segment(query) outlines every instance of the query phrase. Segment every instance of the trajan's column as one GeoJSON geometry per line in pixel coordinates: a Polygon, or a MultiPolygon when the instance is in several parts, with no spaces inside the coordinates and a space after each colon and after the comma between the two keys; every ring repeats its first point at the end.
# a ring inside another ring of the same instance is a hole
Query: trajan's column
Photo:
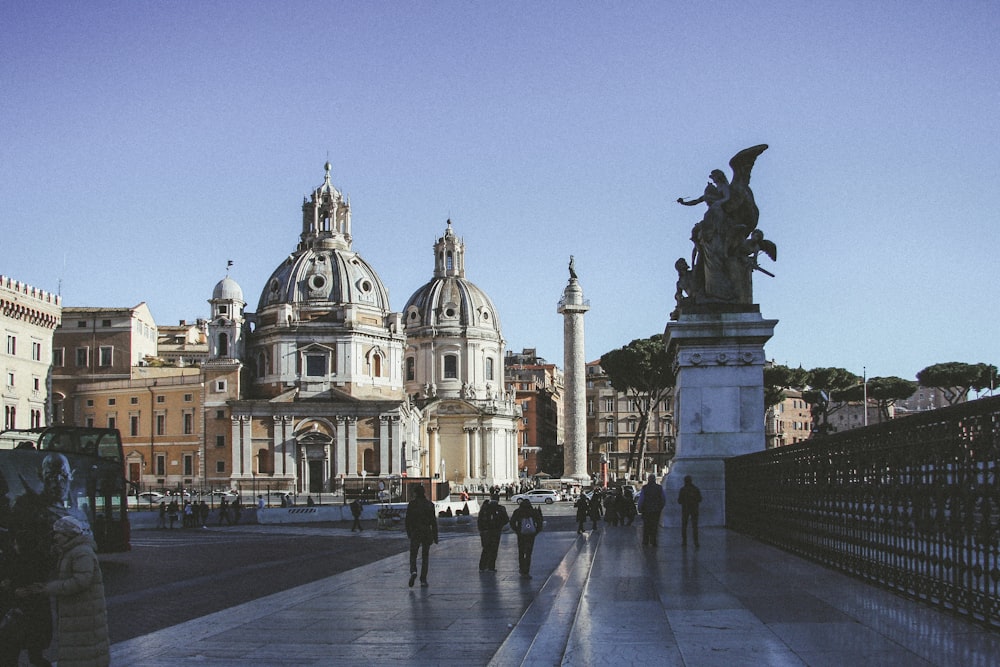
{"type": "Polygon", "coordinates": [[[569,265],[570,277],[557,311],[564,316],[564,379],[566,394],[564,406],[565,411],[564,476],[578,481],[583,485],[590,485],[590,476],[587,469],[586,416],[585,378],[586,364],[584,342],[584,314],[591,308],[585,299],[575,271],[574,260],[571,255],[569,265]]]}

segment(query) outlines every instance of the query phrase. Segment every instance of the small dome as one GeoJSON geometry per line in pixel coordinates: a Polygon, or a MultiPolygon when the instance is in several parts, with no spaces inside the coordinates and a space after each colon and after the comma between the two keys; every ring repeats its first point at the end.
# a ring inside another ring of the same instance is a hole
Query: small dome
{"type": "Polygon", "coordinates": [[[489,331],[491,337],[502,338],[502,333],[494,304],[486,293],[464,277],[450,276],[446,277],[436,277],[417,290],[410,298],[403,310],[405,327],[409,331],[419,330],[424,327],[441,328],[456,326],[466,330],[473,328],[489,331]]]}
{"type": "Polygon", "coordinates": [[[226,300],[243,302],[244,298],[242,290],[236,281],[227,276],[216,285],[213,291],[213,300],[226,300]]]}

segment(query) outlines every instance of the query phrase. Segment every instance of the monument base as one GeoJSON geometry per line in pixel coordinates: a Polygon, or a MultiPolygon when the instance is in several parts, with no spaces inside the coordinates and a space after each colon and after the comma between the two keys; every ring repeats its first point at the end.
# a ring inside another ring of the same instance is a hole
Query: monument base
{"type": "Polygon", "coordinates": [[[681,511],[675,500],[688,474],[701,492],[700,526],[725,526],[725,459],[766,449],[765,412],[763,388],[764,343],[771,338],[777,320],[764,320],[754,305],[742,311],[681,312],[677,321],[668,322],[665,332],[667,351],[677,370],[674,398],[674,420],[676,427],[676,455],[662,484],[667,497],[667,505],[661,520],[663,526],[676,527],[681,525],[681,511]]]}

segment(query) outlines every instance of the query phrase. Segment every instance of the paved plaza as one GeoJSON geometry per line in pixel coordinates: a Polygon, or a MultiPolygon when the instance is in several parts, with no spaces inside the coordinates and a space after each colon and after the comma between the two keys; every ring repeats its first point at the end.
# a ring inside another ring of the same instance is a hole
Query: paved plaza
{"type": "MultiPolygon", "coordinates": [[[[407,587],[407,556],[402,554],[113,645],[112,665],[149,667],[189,665],[224,667],[357,665],[367,663],[411,665],[672,665],[698,667],[745,665],[876,666],[958,665],[987,667],[998,663],[1000,634],[813,564],[724,529],[703,530],[700,550],[683,547],[662,529],[659,548],[641,547],[640,528],[602,526],[598,532],[577,536],[573,530],[546,530],[537,539],[531,580],[517,574],[515,536],[504,534],[497,573],[478,573],[479,541],[474,532],[442,534],[441,543],[433,547],[428,588],[407,587]]],[[[247,525],[240,530],[345,530],[339,529],[247,525]]]]}

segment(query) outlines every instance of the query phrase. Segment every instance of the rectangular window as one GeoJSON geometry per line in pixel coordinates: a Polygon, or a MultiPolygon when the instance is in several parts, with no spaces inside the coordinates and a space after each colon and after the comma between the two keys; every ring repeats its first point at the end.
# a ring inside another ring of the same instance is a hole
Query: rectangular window
{"type": "Polygon", "coordinates": [[[188,394],[184,394],[183,399],[186,402],[191,402],[193,399],[193,395],[189,393],[188,394]]]}
{"type": "Polygon", "coordinates": [[[63,367],[65,362],[64,361],[64,348],[53,349],[53,365],[56,367],[63,367]]]}
{"type": "Polygon", "coordinates": [[[116,405],[116,398],[112,397],[109,397],[107,401],[108,406],[112,406],[116,405]]]}
{"type": "Polygon", "coordinates": [[[161,435],[161,436],[165,434],[165,415],[161,413],[156,415],[156,435],[161,435]]]}
{"type": "Polygon", "coordinates": [[[112,325],[112,320],[108,319],[103,319],[102,322],[102,327],[111,327],[112,325]]]}
{"type": "Polygon", "coordinates": [[[134,437],[139,435],[139,415],[130,415],[130,435],[134,437]]]}
{"type": "Polygon", "coordinates": [[[311,355],[306,355],[306,376],[321,377],[326,375],[326,356],[310,354],[311,355]]]}
{"type": "Polygon", "coordinates": [[[138,397],[132,396],[134,397],[130,397],[130,404],[134,405],[138,405],[139,401],[138,397]]]}
{"type": "Polygon", "coordinates": [[[457,378],[457,355],[448,355],[444,357],[444,378],[449,379],[457,378]]]}
{"type": "Polygon", "coordinates": [[[193,417],[194,417],[192,413],[187,412],[183,414],[183,431],[185,435],[189,435],[193,433],[193,417]]]}
{"type": "Polygon", "coordinates": [[[15,385],[15,376],[14,372],[8,372],[7,375],[7,386],[13,388],[15,385]]]}
{"type": "Polygon", "coordinates": [[[41,390],[41,379],[38,377],[33,377],[33,391],[38,392],[41,390]]]}
{"type": "Polygon", "coordinates": [[[485,367],[486,379],[489,380],[494,380],[494,360],[491,358],[487,358],[485,367]]]}
{"type": "Polygon", "coordinates": [[[16,355],[16,337],[12,335],[7,335],[7,354],[12,356],[16,355]]]}
{"type": "Polygon", "coordinates": [[[90,415],[92,416],[87,416],[85,419],[85,425],[89,428],[93,428],[95,425],[95,421],[94,416],[90,415]]]}
{"type": "Polygon", "coordinates": [[[116,415],[108,415],[107,420],[107,428],[112,429],[117,428],[116,423],[116,415]]]}
{"type": "Polygon", "coordinates": [[[217,410],[216,413],[216,419],[225,419],[225,410],[217,410]]]}
{"type": "Polygon", "coordinates": [[[85,347],[76,348],[76,367],[87,367],[89,364],[89,348],[85,347]]]}
{"type": "Polygon", "coordinates": [[[37,361],[41,361],[42,357],[42,344],[39,342],[32,342],[32,360],[37,361]]]}
{"type": "Polygon", "coordinates": [[[226,380],[218,380],[216,383],[216,392],[225,392],[227,388],[227,384],[226,380]]]}
{"type": "Polygon", "coordinates": [[[183,475],[188,476],[193,476],[193,456],[190,454],[183,454],[183,475]]]}
{"type": "Polygon", "coordinates": [[[216,462],[216,472],[219,473],[225,473],[225,462],[221,460],[220,460],[216,462]]]}
{"type": "Polygon", "coordinates": [[[216,435],[216,441],[215,446],[218,448],[224,448],[226,445],[226,439],[225,435],[216,435]]]}
{"type": "Polygon", "coordinates": [[[94,405],[94,400],[92,399],[87,399],[86,402],[86,406],[89,407],[93,407],[94,405]]]}
{"type": "Polygon", "coordinates": [[[156,476],[165,476],[166,460],[164,454],[156,454],[155,462],[156,476]]]}
{"type": "Polygon", "coordinates": [[[109,346],[101,346],[99,349],[99,365],[103,367],[107,367],[112,365],[112,354],[113,348],[109,346]]]}
{"type": "Polygon", "coordinates": [[[156,402],[159,403],[165,403],[165,396],[163,395],[158,395],[156,398],[156,402]]]}
{"type": "Polygon", "coordinates": [[[605,398],[605,411],[610,412],[614,412],[615,408],[615,398],[605,398]]]}
{"type": "Polygon", "coordinates": [[[87,321],[81,321],[78,321],[77,326],[79,328],[86,328],[88,325],[87,321]]]}

